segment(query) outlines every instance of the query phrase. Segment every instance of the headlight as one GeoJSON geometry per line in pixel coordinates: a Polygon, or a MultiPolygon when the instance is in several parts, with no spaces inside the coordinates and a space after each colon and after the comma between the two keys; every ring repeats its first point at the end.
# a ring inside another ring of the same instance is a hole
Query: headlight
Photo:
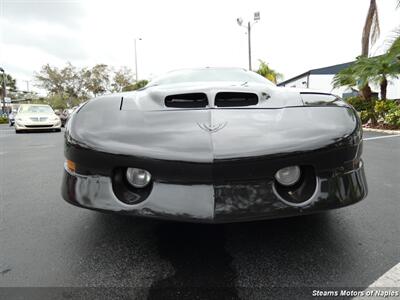
{"type": "Polygon", "coordinates": [[[301,172],[299,166],[289,166],[291,167],[286,167],[281,169],[276,172],[275,177],[275,178],[281,185],[288,186],[295,185],[293,184],[297,183],[300,178],[301,172]]]}
{"type": "Polygon", "coordinates": [[[130,185],[131,185],[136,188],[143,188],[147,186],[150,183],[151,179],[151,174],[147,171],[142,169],[136,168],[128,168],[126,171],[126,178],[130,185]]]}
{"type": "Polygon", "coordinates": [[[60,118],[59,117],[55,117],[51,120],[54,121],[60,121],[60,118]]]}

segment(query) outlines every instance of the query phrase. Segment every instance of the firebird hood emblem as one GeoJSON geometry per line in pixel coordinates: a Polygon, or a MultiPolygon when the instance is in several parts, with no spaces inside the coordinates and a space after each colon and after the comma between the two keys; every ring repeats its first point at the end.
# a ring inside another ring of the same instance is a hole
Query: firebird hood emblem
{"type": "Polygon", "coordinates": [[[227,122],[221,122],[223,123],[211,124],[201,123],[197,123],[200,128],[207,132],[214,133],[224,128],[227,124],[227,122]]]}

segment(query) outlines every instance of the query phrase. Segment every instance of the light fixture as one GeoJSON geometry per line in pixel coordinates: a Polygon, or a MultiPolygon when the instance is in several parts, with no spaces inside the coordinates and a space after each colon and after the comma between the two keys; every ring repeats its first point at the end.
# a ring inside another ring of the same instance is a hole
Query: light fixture
{"type": "Polygon", "coordinates": [[[126,173],[126,178],[129,184],[136,188],[143,188],[147,186],[150,183],[151,179],[151,174],[147,171],[142,169],[136,168],[127,168],[126,173]]]}
{"type": "Polygon", "coordinates": [[[301,172],[299,166],[291,166],[280,169],[276,172],[275,177],[275,178],[278,182],[279,183],[284,186],[289,186],[293,185],[298,182],[299,178],[300,180],[301,172]]]}

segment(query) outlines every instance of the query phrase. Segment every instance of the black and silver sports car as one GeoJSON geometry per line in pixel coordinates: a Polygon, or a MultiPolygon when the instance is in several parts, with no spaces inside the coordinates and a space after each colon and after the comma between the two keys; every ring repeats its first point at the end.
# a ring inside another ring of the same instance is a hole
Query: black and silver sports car
{"type": "Polygon", "coordinates": [[[65,169],[62,186],[62,195],[69,203],[85,208],[139,216],[198,222],[228,222],[264,219],[307,214],[349,205],[366,198],[367,188],[362,159],[362,127],[356,111],[336,96],[326,93],[280,88],[253,72],[236,68],[207,68],[175,71],[154,80],[141,90],[96,98],[79,107],[67,124],[65,136],[65,169]]]}

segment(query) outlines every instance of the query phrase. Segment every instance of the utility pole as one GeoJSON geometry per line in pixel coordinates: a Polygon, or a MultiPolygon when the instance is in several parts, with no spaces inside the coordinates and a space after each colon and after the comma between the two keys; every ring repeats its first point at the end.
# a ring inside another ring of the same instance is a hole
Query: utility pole
{"type": "Polygon", "coordinates": [[[248,54],[249,66],[249,70],[252,70],[251,53],[251,30],[252,26],[260,20],[260,14],[259,12],[255,12],[254,15],[254,22],[252,23],[249,21],[247,24],[247,26],[243,25],[243,19],[241,18],[237,18],[237,21],[238,25],[243,27],[247,28],[248,42],[248,54]]]}
{"type": "Polygon", "coordinates": [[[6,112],[6,106],[5,102],[6,94],[6,75],[4,70],[1,66],[0,68],[0,72],[2,72],[3,79],[2,86],[2,111],[3,113],[6,112]]]}
{"type": "Polygon", "coordinates": [[[135,59],[135,80],[137,84],[138,81],[138,73],[137,56],[137,40],[143,40],[140,38],[136,38],[134,39],[134,43],[135,59]]]}
{"type": "Polygon", "coordinates": [[[27,88],[27,92],[29,92],[29,82],[32,82],[29,80],[24,80],[22,81],[26,82],[27,88]]]}
{"type": "Polygon", "coordinates": [[[250,72],[252,70],[251,57],[251,25],[249,21],[248,24],[248,47],[249,63],[249,68],[250,72]]]}

